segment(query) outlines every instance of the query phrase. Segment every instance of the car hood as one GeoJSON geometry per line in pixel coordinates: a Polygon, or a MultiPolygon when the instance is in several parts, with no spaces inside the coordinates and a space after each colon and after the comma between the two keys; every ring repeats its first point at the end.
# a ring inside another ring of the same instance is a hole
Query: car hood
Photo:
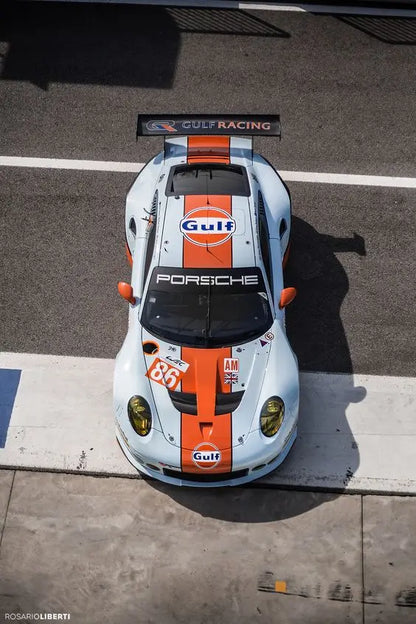
{"type": "Polygon", "coordinates": [[[250,430],[253,418],[257,416],[257,407],[269,356],[273,334],[269,332],[260,338],[239,346],[209,349],[182,347],[161,341],[142,329],[146,375],[148,379],[162,430],[167,441],[184,449],[193,450],[200,445],[225,451],[244,442],[250,430]]]}

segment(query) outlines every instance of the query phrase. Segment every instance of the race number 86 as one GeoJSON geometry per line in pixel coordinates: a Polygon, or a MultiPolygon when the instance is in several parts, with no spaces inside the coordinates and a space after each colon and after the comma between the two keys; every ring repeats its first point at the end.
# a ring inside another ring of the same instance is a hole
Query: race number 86
{"type": "Polygon", "coordinates": [[[184,372],[157,357],[147,371],[146,376],[152,380],[165,386],[170,390],[174,390],[178,384],[184,373],[184,372]]]}

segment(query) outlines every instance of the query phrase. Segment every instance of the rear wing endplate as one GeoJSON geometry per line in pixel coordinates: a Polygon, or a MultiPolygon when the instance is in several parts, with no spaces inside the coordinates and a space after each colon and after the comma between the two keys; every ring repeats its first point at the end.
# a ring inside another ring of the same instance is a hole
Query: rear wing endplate
{"type": "Polygon", "coordinates": [[[137,120],[136,140],[139,136],[211,135],[244,136],[272,136],[281,138],[280,115],[235,115],[231,114],[221,115],[210,114],[206,115],[175,115],[171,114],[151,115],[143,115],[139,114],[137,120]]]}

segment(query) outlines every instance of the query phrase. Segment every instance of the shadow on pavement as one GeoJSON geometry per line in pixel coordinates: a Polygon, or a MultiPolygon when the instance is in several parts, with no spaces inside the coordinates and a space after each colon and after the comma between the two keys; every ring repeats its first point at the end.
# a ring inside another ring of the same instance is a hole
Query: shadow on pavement
{"type": "Polygon", "coordinates": [[[0,23],[0,40],[8,43],[8,51],[4,54],[2,79],[13,80],[26,80],[46,90],[51,83],[99,84],[117,86],[170,89],[173,84],[177,59],[180,47],[180,35],[175,22],[166,10],[158,7],[148,8],[126,5],[120,6],[111,4],[23,3],[18,2],[3,8],[0,23]]]}
{"type": "Polygon", "coordinates": [[[315,492],[299,492],[268,489],[256,486],[244,486],[233,488],[193,488],[172,486],[152,479],[146,479],[147,483],[157,490],[172,498],[175,502],[199,514],[203,517],[209,517],[229,522],[254,523],[272,522],[295,517],[322,504],[338,498],[338,494],[315,492]]]}
{"type": "Polygon", "coordinates": [[[383,17],[373,16],[347,16],[337,17],[337,19],[382,42],[393,45],[416,45],[416,19],[412,18],[383,17]]]}
{"type": "Polygon", "coordinates": [[[115,86],[170,89],[173,85],[180,46],[180,32],[223,34],[268,37],[291,37],[288,33],[258,18],[239,10],[170,8],[131,5],[36,2],[7,2],[0,11],[0,72],[2,79],[29,81],[45,90],[53,83],[96,84],[115,86]]]}
{"type": "Polygon", "coordinates": [[[164,492],[182,505],[204,515],[232,522],[265,522],[279,520],[301,514],[339,495],[308,492],[300,497],[289,491],[285,492],[261,488],[279,484],[289,485],[294,479],[298,487],[330,487],[335,482],[340,483],[336,489],[341,491],[352,478],[360,463],[359,452],[346,417],[348,404],[362,401],[366,395],[365,388],[355,387],[350,353],[340,314],[341,306],[349,287],[348,277],[336,256],[339,252],[351,252],[366,255],[364,241],[357,233],[351,237],[339,238],[318,233],[313,227],[298,217],[293,217],[291,255],[286,274],[286,285],[297,286],[298,295],[287,311],[287,330],[293,348],[298,357],[300,370],[345,373],[334,378],[325,375],[314,376],[312,384],[308,375],[302,375],[301,402],[298,439],[287,460],[273,473],[261,482],[247,487],[210,489],[180,488],[148,480],[153,487],[164,492]]]}
{"type": "Polygon", "coordinates": [[[287,331],[291,345],[298,358],[300,370],[345,373],[353,373],[350,351],[341,318],[341,306],[349,288],[349,281],[344,269],[337,257],[336,253],[356,253],[362,256],[366,254],[364,240],[356,233],[352,237],[340,238],[321,234],[305,221],[294,216],[292,224],[291,253],[285,276],[286,286],[295,285],[298,291],[297,297],[287,312],[287,331]]]}
{"type": "Polygon", "coordinates": [[[191,33],[229,34],[245,36],[278,37],[289,38],[290,34],[274,25],[241,10],[219,9],[187,8],[173,7],[166,9],[175,21],[180,31],[191,33]]]}

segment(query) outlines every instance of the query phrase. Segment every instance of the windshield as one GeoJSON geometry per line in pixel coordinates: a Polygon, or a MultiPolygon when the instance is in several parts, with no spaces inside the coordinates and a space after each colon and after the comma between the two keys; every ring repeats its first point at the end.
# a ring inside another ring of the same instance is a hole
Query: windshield
{"type": "Polygon", "coordinates": [[[269,329],[273,321],[265,285],[260,269],[256,268],[226,269],[189,269],[157,267],[153,271],[141,318],[142,325],[152,334],[168,342],[172,342],[187,346],[211,348],[238,344],[257,338],[269,329]]]}

